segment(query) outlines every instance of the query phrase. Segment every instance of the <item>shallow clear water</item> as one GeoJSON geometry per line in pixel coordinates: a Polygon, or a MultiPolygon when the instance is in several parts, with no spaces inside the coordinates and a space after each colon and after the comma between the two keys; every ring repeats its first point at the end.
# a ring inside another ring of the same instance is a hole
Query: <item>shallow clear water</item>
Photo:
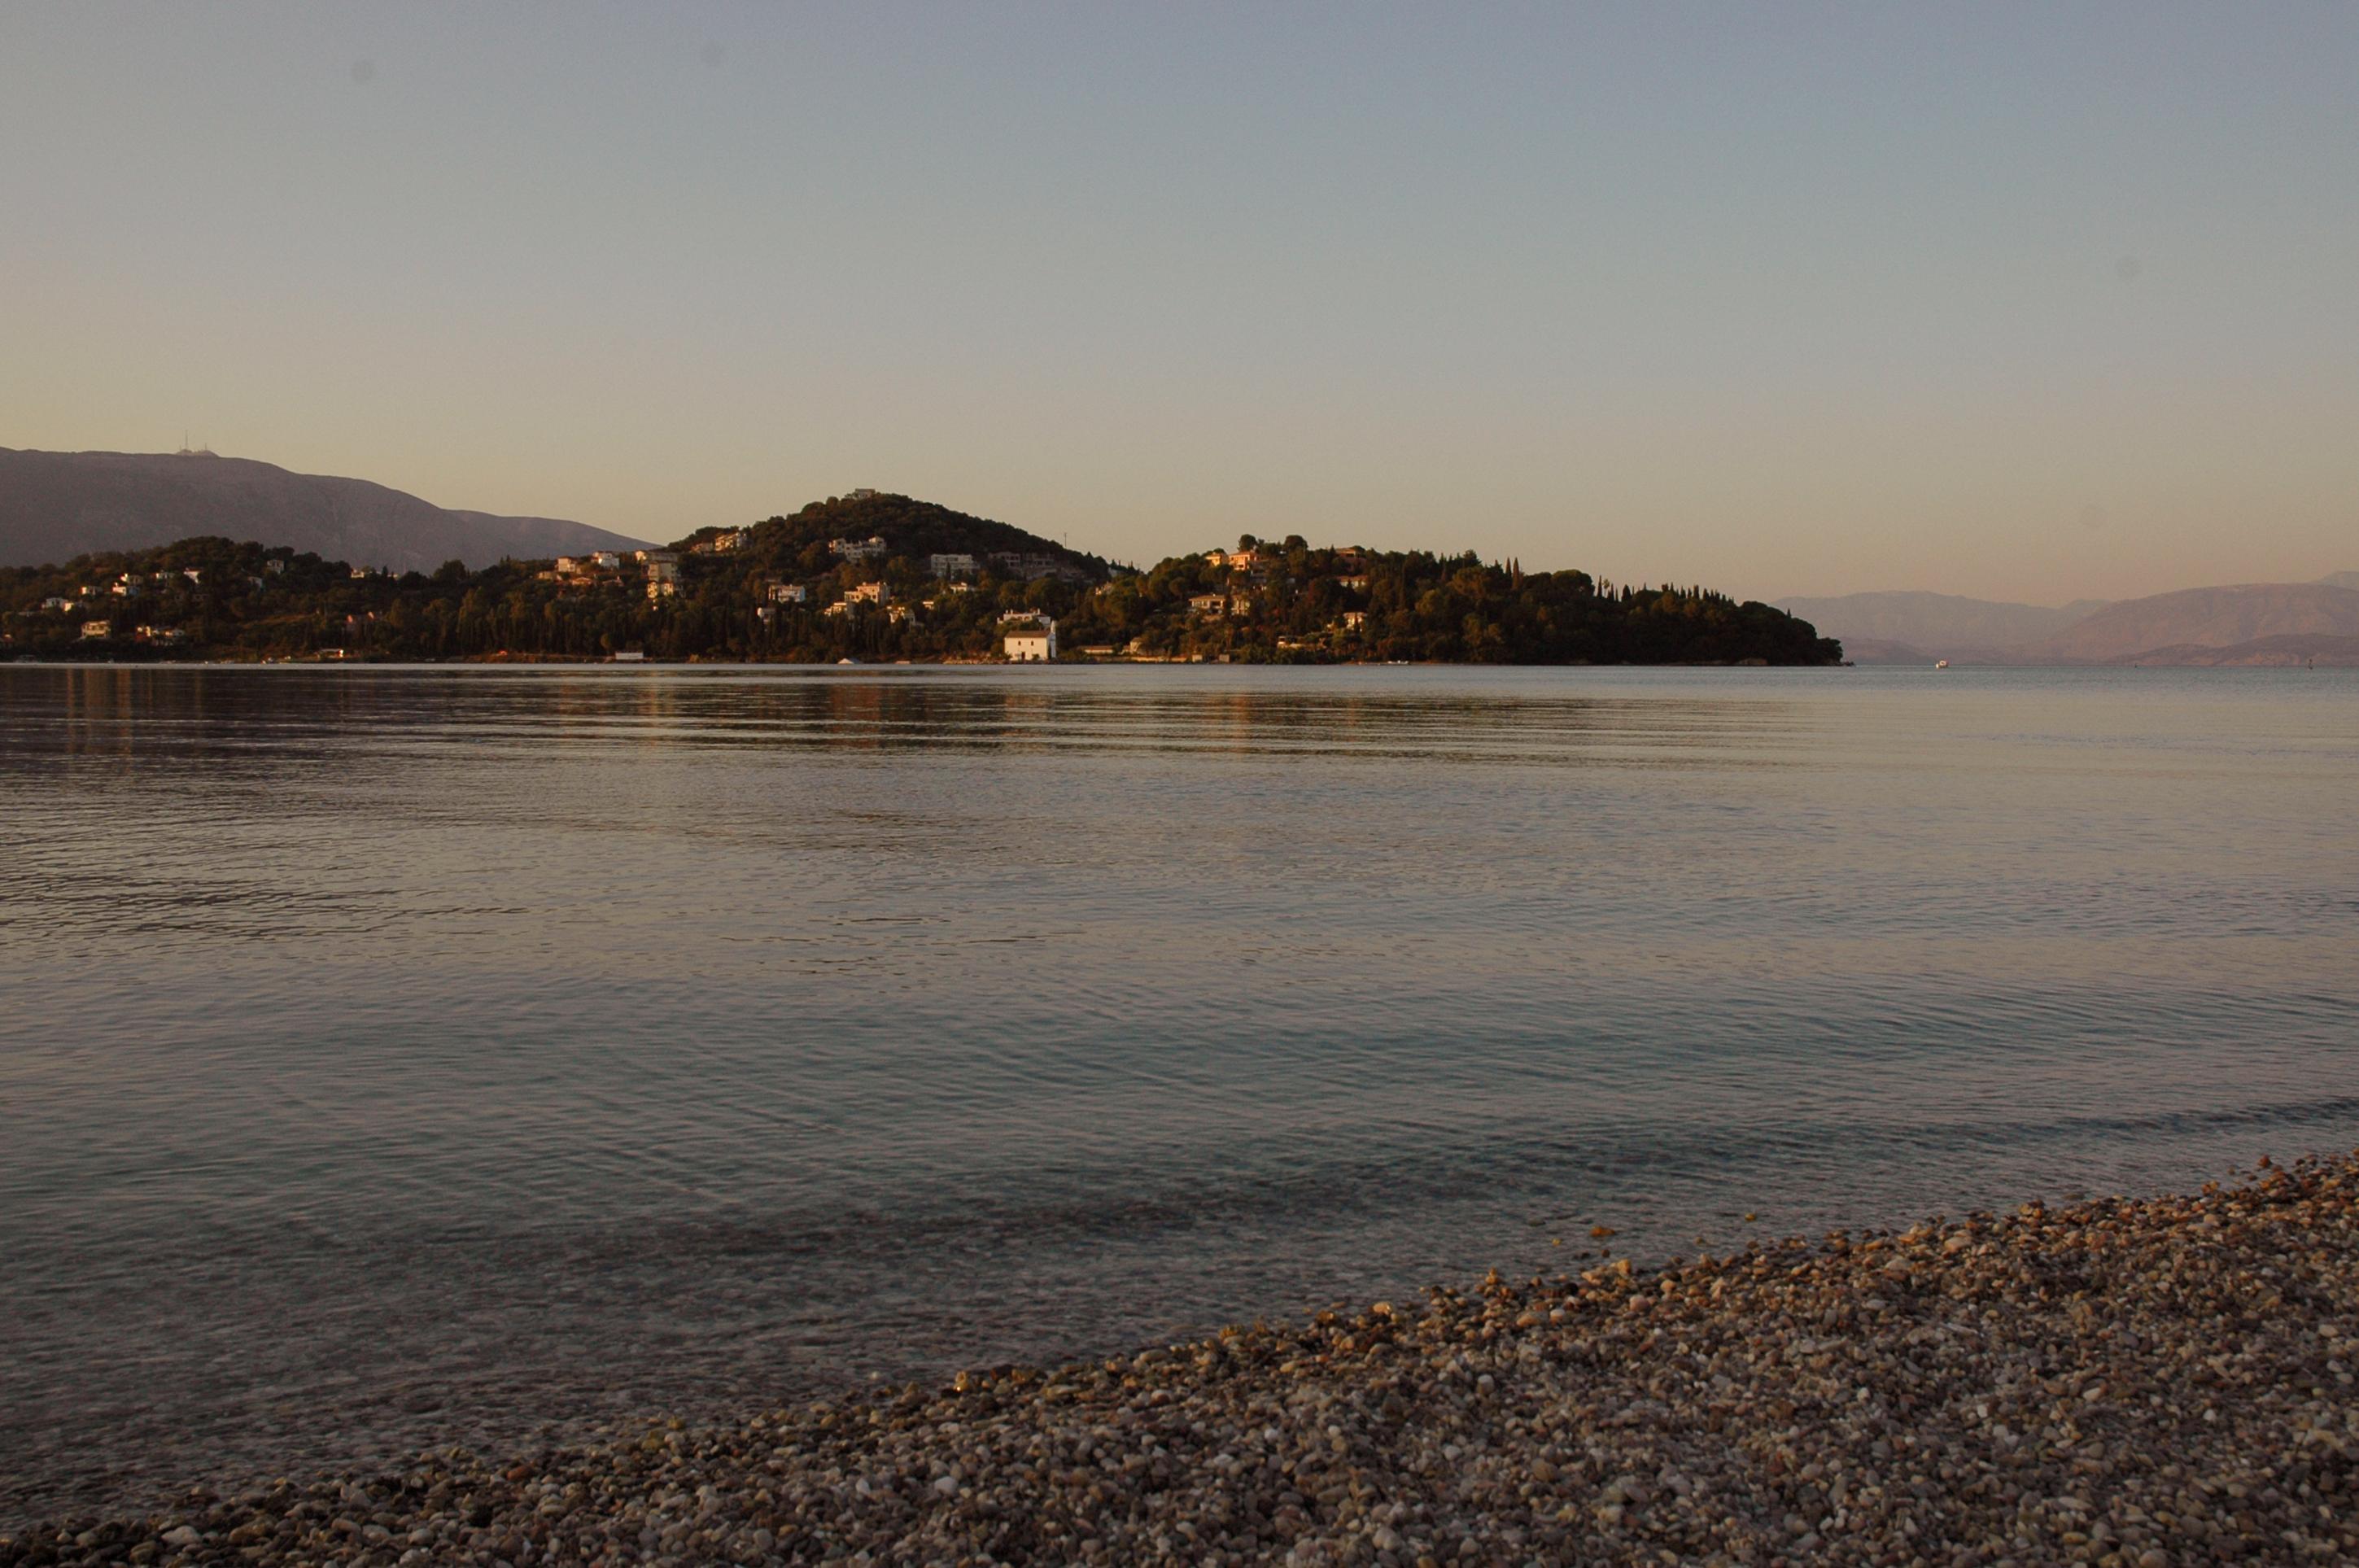
{"type": "Polygon", "coordinates": [[[1480,1273],[1577,1267],[1599,1222],[1641,1258],[2085,1191],[2189,1185],[2244,1161],[2359,1143],[2359,677],[2296,671],[1242,670],[228,670],[0,667],[0,1517],[462,1442],[494,1447],[649,1412],[716,1413],[862,1378],[1090,1354],[1480,1273]]]}

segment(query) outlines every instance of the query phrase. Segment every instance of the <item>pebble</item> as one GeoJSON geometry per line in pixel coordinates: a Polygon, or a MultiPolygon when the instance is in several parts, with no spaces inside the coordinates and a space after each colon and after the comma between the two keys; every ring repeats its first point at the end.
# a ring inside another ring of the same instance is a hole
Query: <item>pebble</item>
{"type": "Polygon", "coordinates": [[[485,1458],[446,1449],[387,1472],[293,1480],[234,1497],[192,1490],[140,1517],[55,1519],[0,1540],[0,1568],[113,1563],[365,1564],[1038,1563],[2097,1563],[2154,1568],[2212,1561],[2359,1562],[2359,1157],[2281,1166],[2189,1196],[2104,1200],[1745,1250],[1648,1270],[1624,1260],[1581,1274],[1431,1290],[1422,1305],[1387,1303],[1055,1370],[972,1369],[944,1387],[889,1387],[706,1429],[658,1421],[602,1444],[485,1458]]]}

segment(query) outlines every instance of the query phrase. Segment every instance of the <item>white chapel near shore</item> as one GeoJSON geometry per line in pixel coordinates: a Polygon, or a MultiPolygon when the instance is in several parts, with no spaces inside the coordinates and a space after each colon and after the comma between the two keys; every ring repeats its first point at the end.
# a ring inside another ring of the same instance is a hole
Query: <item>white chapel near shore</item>
{"type": "Polygon", "coordinates": [[[1056,659],[1056,625],[1053,619],[1043,617],[1038,624],[1016,626],[1008,629],[1004,637],[1005,657],[1011,662],[1044,662],[1056,659]]]}

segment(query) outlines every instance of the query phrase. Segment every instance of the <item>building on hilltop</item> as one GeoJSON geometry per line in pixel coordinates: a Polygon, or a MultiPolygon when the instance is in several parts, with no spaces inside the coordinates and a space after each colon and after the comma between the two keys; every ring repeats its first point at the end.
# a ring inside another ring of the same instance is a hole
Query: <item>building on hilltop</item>
{"type": "Polygon", "coordinates": [[[1004,576],[1030,581],[1056,575],[1076,583],[1087,583],[1089,575],[1070,565],[1053,553],[1037,551],[992,552],[987,558],[992,566],[1004,576]]]}
{"type": "Polygon", "coordinates": [[[880,536],[872,536],[865,539],[835,539],[828,541],[828,549],[832,555],[847,561],[861,562],[885,556],[890,550],[887,541],[880,536]]]}

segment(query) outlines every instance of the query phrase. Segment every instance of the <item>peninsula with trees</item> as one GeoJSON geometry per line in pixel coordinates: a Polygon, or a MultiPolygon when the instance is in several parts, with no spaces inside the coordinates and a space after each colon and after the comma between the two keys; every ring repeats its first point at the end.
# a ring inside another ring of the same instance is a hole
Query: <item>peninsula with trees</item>
{"type": "Polygon", "coordinates": [[[1827,665],[1842,661],[1842,645],[1781,610],[1696,587],[1617,585],[1576,570],[1541,572],[1460,554],[1314,546],[1297,535],[1173,557],[1145,570],[1124,567],[1010,526],[900,495],[856,491],[749,526],[703,528],[663,550],[592,549],[575,555],[401,572],[215,535],[0,572],[0,656],[39,659],[683,660],[810,662],[974,661],[1016,657],[1161,661],[1827,665]]]}

